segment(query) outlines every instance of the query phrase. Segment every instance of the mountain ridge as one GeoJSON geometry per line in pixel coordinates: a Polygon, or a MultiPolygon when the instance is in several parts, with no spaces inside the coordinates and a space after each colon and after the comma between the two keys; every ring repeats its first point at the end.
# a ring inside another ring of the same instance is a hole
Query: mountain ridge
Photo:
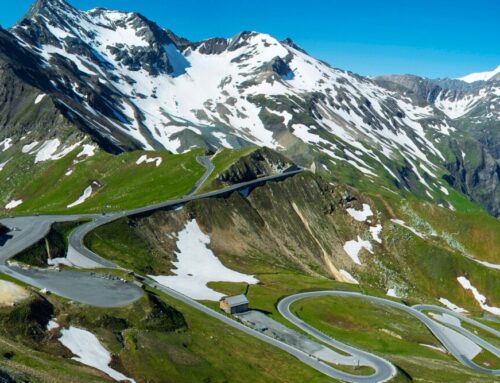
{"type": "MultiPolygon", "coordinates": [[[[51,89],[40,89],[42,95],[46,93],[67,124],[80,132],[67,137],[85,135],[112,154],[137,149],[156,150],[164,148],[176,154],[200,146],[212,150],[222,147],[237,148],[252,145],[264,146],[281,151],[301,164],[332,174],[338,172],[361,175],[364,183],[380,182],[384,186],[414,193],[423,198],[436,199],[446,206],[453,207],[442,190],[452,186],[462,191],[471,189],[444,180],[460,179],[453,165],[462,157],[460,146],[451,143],[461,135],[471,136],[465,128],[458,131],[462,120],[481,126],[496,122],[500,91],[496,82],[469,85],[455,80],[431,80],[401,76],[370,79],[331,66],[310,56],[290,39],[279,41],[269,35],[245,30],[229,39],[215,38],[192,42],[162,28],[138,13],[113,11],[102,8],[80,11],[62,0],[38,0],[22,20],[7,32],[17,44],[34,57],[40,72],[50,71],[51,89]]],[[[0,138],[17,140],[6,126],[0,138]]],[[[496,183],[490,160],[488,183],[496,183]]],[[[49,139],[45,131],[37,130],[37,140],[49,139]]],[[[60,150],[75,144],[76,139],[61,143],[60,150]]],[[[496,214],[500,211],[499,206],[489,210],[496,214]]]]}

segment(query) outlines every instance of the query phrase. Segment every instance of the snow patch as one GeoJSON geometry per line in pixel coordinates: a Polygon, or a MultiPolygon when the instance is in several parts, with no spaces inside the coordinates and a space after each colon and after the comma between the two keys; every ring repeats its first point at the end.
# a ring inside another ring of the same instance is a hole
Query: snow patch
{"type": "MultiPolygon", "coordinates": [[[[473,260],[480,264],[489,268],[500,270],[500,264],[495,264],[488,262],[475,259],[473,260]]],[[[1,168],[1,164],[0,166],[1,168]]]]}
{"type": "Polygon", "coordinates": [[[76,143],[68,147],[64,148],[58,152],[58,149],[61,144],[60,140],[56,138],[57,139],[52,139],[44,142],[37,151],[35,159],[35,163],[43,162],[50,160],[57,160],[63,158],[77,147],[79,146],[79,143],[76,143]]]}
{"type": "Polygon", "coordinates": [[[394,288],[389,288],[386,293],[387,296],[391,297],[400,298],[400,297],[397,293],[396,289],[394,288]]]}
{"type": "Polygon", "coordinates": [[[37,146],[39,142],[35,141],[31,143],[23,146],[22,149],[22,153],[28,153],[37,146]]]}
{"type": "Polygon", "coordinates": [[[46,329],[49,331],[57,329],[61,326],[59,324],[56,319],[51,319],[48,323],[46,329]]]}
{"type": "Polygon", "coordinates": [[[202,232],[195,219],[187,223],[185,227],[178,234],[177,246],[178,250],[177,254],[177,261],[171,263],[176,267],[171,271],[176,275],[170,276],[149,276],[159,283],[163,285],[178,291],[194,299],[218,301],[223,295],[206,286],[207,283],[216,281],[235,282],[244,282],[250,284],[255,284],[259,282],[255,277],[234,271],[224,266],[208,246],[210,243],[210,237],[202,232]]]}
{"type": "Polygon", "coordinates": [[[94,145],[84,144],[83,147],[82,151],[77,155],[78,158],[83,157],[91,157],[95,155],[95,152],[96,148],[94,145]]]}
{"type": "Polygon", "coordinates": [[[355,284],[359,284],[359,282],[348,272],[346,270],[340,269],[339,271],[341,275],[345,278],[346,282],[355,284]]]}
{"type": "Polygon", "coordinates": [[[449,195],[449,191],[443,186],[440,186],[440,190],[446,195],[449,195]]]}
{"type": "Polygon", "coordinates": [[[134,380],[111,368],[109,365],[112,361],[111,354],[104,348],[95,335],[88,331],[75,327],[70,326],[69,329],[62,329],[59,341],[75,355],[72,359],[102,371],[116,381],[122,381],[135,382],[134,380]]]}
{"type": "Polygon", "coordinates": [[[47,94],[41,94],[37,96],[34,102],[34,104],[38,104],[43,100],[46,95],[47,94]]]}
{"type": "Polygon", "coordinates": [[[449,309],[455,312],[460,313],[467,313],[468,311],[454,304],[447,299],[445,298],[439,298],[439,302],[440,302],[449,309]]]}
{"type": "Polygon", "coordinates": [[[381,224],[377,224],[376,226],[373,226],[369,228],[369,230],[372,236],[373,240],[381,244],[382,243],[382,239],[380,236],[381,233],[383,228],[381,224]]]}
{"type": "Polygon", "coordinates": [[[423,234],[419,232],[414,228],[405,224],[405,222],[399,219],[391,219],[391,222],[403,227],[412,232],[416,235],[421,238],[425,238],[424,234],[423,234]]]}
{"type": "Polygon", "coordinates": [[[355,219],[356,221],[363,222],[367,220],[367,218],[373,215],[371,208],[368,204],[363,204],[363,208],[359,211],[355,209],[351,208],[346,209],[349,215],[355,219]]]}
{"type": "Polygon", "coordinates": [[[7,210],[13,209],[17,207],[23,203],[23,200],[11,200],[6,206],[5,204],[5,209],[9,209],[7,210]]]}
{"type": "Polygon", "coordinates": [[[442,347],[431,345],[429,344],[419,343],[420,346],[422,346],[433,349],[434,350],[439,351],[445,353],[447,353],[446,349],[445,349],[442,347]]]}
{"type": "Polygon", "coordinates": [[[4,170],[3,169],[7,164],[10,160],[9,158],[8,160],[4,161],[6,162],[0,163],[0,171],[4,170]]]}
{"type": "Polygon", "coordinates": [[[148,158],[148,156],[146,155],[142,155],[136,162],[137,165],[139,165],[143,163],[156,163],[156,167],[159,167],[161,164],[163,159],[160,157],[148,158]]]}
{"type": "Polygon", "coordinates": [[[11,138],[7,138],[0,142],[0,147],[4,147],[2,149],[3,152],[9,149],[13,144],[12,145],[12,140],[11,138]]]}
{"type": "Polygon", "coordinates": [[[83,203],[92,195],[92,191],[93,191],[92,185],[89,185],[84,191],[82,195],[74,202],[68,205],[67,204],[67,208],[71,208],[75,206],[79,205],[83,203]]]}
{"type": "Polygon", "coordinates": [[[495,315],[500,316],[500,308],[490,306],[486,304],[486,297],[479,292],[470,282],[468,279],[463,276],[456,278],[462,287],[466,290],[471,290],[475,299],[483,310],[487,311],[495,315]]]}
{"type": "Polygon", "coordinates": [[[370,242],[366,240],[362,240],[358,235],[358,240],[351,240],[345,243],[344,247],[343,247],[345,251],[351,258],[356,264],[361,265],[361,263],[359,259],[359,253],[363,248],[372,253],[372,246],[370,242]]]}
{"type": "Polygon", "coordinates": [[[50,160],[55,152],[56,152],[61,142],[57,139],[52,139],[54,140],[49,140],[43,143],[42,145],[37,152],[37,154],[35,158],[35,163],[50,160]]]}

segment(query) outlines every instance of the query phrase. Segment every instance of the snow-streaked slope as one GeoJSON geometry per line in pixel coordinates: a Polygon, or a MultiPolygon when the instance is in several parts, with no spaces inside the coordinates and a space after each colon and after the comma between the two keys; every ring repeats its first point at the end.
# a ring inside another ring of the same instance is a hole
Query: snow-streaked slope
{"type": "Polygon", "coordinates": [[[434,102],[435,106],[442,111],[449,117],[453,119],[463,117],[481,105],[485,105],[490,110],[482,117],[490,119],[499,117],[497,108],[500,106],[500,85],[496,84],[488,84],[475,91],[465,92],[461,92],[446,90],[441,91],[434,102]]]}
{"type": "Polygon", "coordinates": [[[500,73],[500,64],[495,70],[489,71],[474,73],[458,78],[460,80],[470,83],[478,81],[487,81],[491,79],[496,75],[500,73]]]}

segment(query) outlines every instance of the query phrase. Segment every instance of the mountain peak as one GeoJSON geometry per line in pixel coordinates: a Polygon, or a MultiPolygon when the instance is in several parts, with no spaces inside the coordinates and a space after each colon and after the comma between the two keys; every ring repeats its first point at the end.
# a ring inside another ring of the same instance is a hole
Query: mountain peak
{"type": "Polygon", "coordinates": [[[500,65],[498,65],[495,70],[482,72],[474,73],[458,78],[460,80],[470,83],[478,81],[488,81],[494,79],[498,79],[500,75],[500,65]]]}
{"type": "Polygon", "coordinates": [[[45,15],[52,14],[57,11],[63,11],[76,12],[76,9],[64,0],[37,0],[31,7],[27,13],[22,19],[30,19],[42,14],[45,15]]]}

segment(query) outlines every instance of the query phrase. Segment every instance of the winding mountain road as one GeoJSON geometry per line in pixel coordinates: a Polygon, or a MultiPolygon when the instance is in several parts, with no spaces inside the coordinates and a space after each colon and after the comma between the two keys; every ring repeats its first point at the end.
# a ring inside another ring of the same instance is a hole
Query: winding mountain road
{"type": "MultiPolygon", "coordinates": [[[[291,312],[290,306],[296,302],[308,298],[327,296],[361,299],[374,303],[389,306],[403,311],[411,315],[422,322],[449,352],[454,357],[463,365],[485,374],[500,376],[500,369],[493,370],[480,366],[465,356],[454,340],[450,332],[445,329],[447,327],[430,318],[421,312],[421,310],[429,310],[450,313],[456,318],[477,326],[498,336],[498,331],[490,328],[478,322],[437,306],[429,305],[419,305],[414,307],[410,307],[398,302],[382,298],[354,292],[338,291],[329,291],[318,291],[301,293],[286,297],[279,302],[277,307],[279,312],[289,321],[309,334],[316,338],[345,352],[365,358],[367,357],[367,353],[335,340],[329,337],[303,321],[291,312]]],[[[498,357],[499,350],[494,346],[480,338],[471,332],[464,328],[460,328],[460,333],[479,345],[495,354],[498,357]]],[[[378,368],[377,372],[383,372],[388,373],[388,369],[387,362],[382,359],[385,363],[381,363],[379,358],[373,359],[374,355],[368,354],[370,359],[378,368]]],[[[459,326],[451,326],[455,331],[459,326]]],[[[370,382],[373,380],[364,380],[370,382]]]]}
{"type": "MultiPolygon", "coordinates": [[[[301,168],[289,169],[281,174],[266,177],[230,186],[220,190],[194,195],[210,175],[214,167],[208,159],[200,157],[199,162],[208,169],[192,190],[182,198],[163,202],[136,209],[100,215],[73,215],[22,217],[4,219],[0,222],[9,227],[19,227],[21,231],[13,231],[9,240],[0,247],[0,271],[29,284],[42,288],[47,288],[64,297],[88,304],[104,307],[112,307],[127,304],[141,297],[141,291],[136,286],[112,279],[97,277],[93,274],[66,270],[49,274],[45,271],[21,269],[6,265],[7,260],[45,237],[53,223],[86,219],[91,220],[73,231],[69,238],[68,258],[74,265],[84,269],[103,268],[117,268],[118,266],[94,253],[85,247],[83,240],[88,233],[98,227],[123,217],[136,215],[160,209],[170,209],[195,200],[227,195],[235,191],[243,190],[261,185],[267,182],[278,181],[302,172],[301,168]]],[[[374,372],[370,375],[356,375],[339,370],[317,358],[279,340],[272,338],[198,302],[179,292],[160,284],[149,278],[135,274],[145,284],[162,292],[234,328],[285,351],[316,370],[332,378],[353,383],[379,383],[391,380],[397,373],[395,366],[385,359],[335,340],[329,337],[296,317],[290,310],[291,304],[303,299],[321,296],[336,296],[367,300],[376,303],[386,305],[405,311],[423,322],[453,356],[464,365],[488,375],[500,375],[500,370],[492,370],[479,366],[460,352],[441,324],[433,320],[421,312],[430,310],[453,315],[459,319],[498,336],[498,332],[483,324],[440,307],[428,305],[419,305],[412,308],[391,300],[351,292],[337,291],[321,291],[296,294],[282,299],[278,305],[279,312],[288,320],[315,338],[358,359],[361,364],[373,368],[374,372]]],[[[498,349],[474,334],[461,327],[455,330],[498,356],[498,349]]]]}
{"type": "Polygon", "coordinates": [[[302,172],[302,168],[292,167],[279,174],[259,178],[254,180],[233,185],[219,190],[196,195],[195,194],[212,173],[214,168],[208,157],[197,157],[198,162],[206,168],[205,172],[190,191],[183,197],[130,210],[103,214],[24,216],[2,219],[1,223],[10,228],[18,228],[9,232],[0,245],[0,272],[8,275],[25,283],[42,289],[46,289],[68,299],[100,307],[114,307],[128,304],[142,297],[142,290],[137,286],[109,277],[104,278],[102,273],[75,272],[70,270],[44,270],[8,265],[6,261],[35,244],[48,234],[52,225],[57,222],[89,220],[72,231],[68,240],[68,250],[67,259],[76,267],[83,269],[110,269],[119,268],[116,264],[101,257],[85,247],[83,241],[85,236],[92,230],[126,216],[131,216],[161,209],[169,209],[181,206],[191,201],[207,198],[224,196],[239,190],[258,186],[269,182],[278,181],[302,172]]]}

